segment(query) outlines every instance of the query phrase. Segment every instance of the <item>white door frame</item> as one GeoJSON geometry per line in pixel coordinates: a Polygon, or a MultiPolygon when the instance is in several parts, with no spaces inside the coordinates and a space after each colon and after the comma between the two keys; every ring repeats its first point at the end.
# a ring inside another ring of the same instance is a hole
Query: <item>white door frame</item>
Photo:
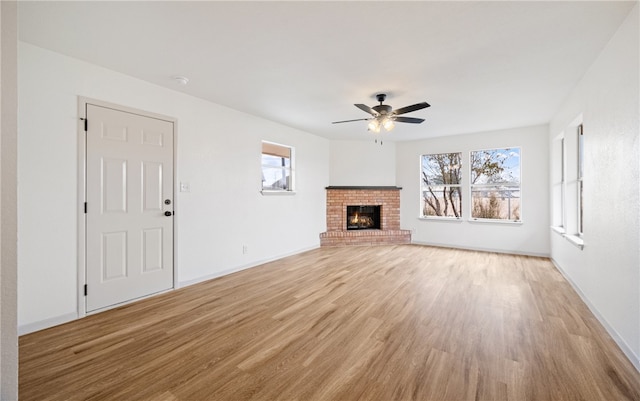
{"type": "MultiPolygon", "coordinates": [[[[173,136],[173,185],[172,189],[173,197],[174,222],[173,227],[173,259],[172,263],[173,273],[173,287],[169,291],[178,288],[176,267],[177,257],[177,225],[179,217],[175,213],[178,208],[178,200],[176,194],[177,170],[176,162],[177,156],[177,119],[167,116],[103,101],[86,97],[78,96],[78,123],[77,127],[78,137],[78,201],[77,205],[78,215],[78,245],[77,298],[77,309],[78,319],[87,316],[84,288],[86,283],[86,215],[84,209],[84,205],[86,201],[86,134],[85,130],[86,112],[86,105],[89,104],[162,120],[172,122],[174,127],[173,136]]],[[[110,306],[90,313],[94,314],[145,298],[156,295],[152,294],[148,296],[110,306]]]]}

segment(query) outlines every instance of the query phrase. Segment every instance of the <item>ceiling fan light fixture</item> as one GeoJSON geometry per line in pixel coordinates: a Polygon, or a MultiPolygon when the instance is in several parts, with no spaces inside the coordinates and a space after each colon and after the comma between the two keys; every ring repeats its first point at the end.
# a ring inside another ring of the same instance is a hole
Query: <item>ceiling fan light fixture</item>
{"type": "Polygon", "coordinates": [[[382,119],[382,124],[386,131],[392,131],[395,126],[395,124],[392,118],[388,117],[386,117],[382,119]]]}
{"type": "Polygon", "coordinates": [[[368,124],[368,130],[379,134],[381,126],[380,123],[377,118],[373,118],[375,119],[371,119],[368,124]]]}

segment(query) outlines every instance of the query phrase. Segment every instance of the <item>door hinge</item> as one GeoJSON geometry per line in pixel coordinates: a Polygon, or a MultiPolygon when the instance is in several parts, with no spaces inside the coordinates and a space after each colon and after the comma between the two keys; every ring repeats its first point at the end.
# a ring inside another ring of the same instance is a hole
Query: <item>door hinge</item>
{"type": "Polygon", "coordinates": [[[84,131],[87,132],[88,130],[88,120],[85,118],[81,118],[82,121],[83,119],[84,125],[84,131]]]}
{"type": "Polygon", "coordinates": [[[84,296],[87,296],[88,292],[88,287],[86,283],[84,286],[84,296]]]}
{"type": "Polygon", "coordinates": [[[84,202],[84,212],[86,215],[87,211],[87,202],[84,202]]]}

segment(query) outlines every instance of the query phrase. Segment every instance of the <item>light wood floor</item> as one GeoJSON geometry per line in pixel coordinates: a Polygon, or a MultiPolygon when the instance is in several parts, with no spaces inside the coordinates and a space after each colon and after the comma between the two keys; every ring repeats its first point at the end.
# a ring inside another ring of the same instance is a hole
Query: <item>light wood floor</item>
{"type": "Polygon", "coordinates": [[[202,283],[20,338],[20,400],[303,400],[640,400],[640,376],[548,259],[406,245],[374,247],[322,248],[208,282],[202,283]]]}

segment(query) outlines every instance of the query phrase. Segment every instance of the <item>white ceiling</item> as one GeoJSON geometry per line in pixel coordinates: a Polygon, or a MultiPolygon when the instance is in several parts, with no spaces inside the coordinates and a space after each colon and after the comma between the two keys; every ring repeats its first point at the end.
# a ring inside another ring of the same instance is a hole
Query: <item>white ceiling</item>
{"type": "Polygon", "coordinates": [[[368,117],[352,104],[376,105],[375,93],[388,93],[386,103],[396,108],[426,100],[432,107],[405,115],[427,119],[422,125],[398,124],[386,140],[406,140],[547,123],[636,3],[629,1],[510,2],[400,1],[276,2],[230,2],[210,1],[188,2],[65,2],[48,1],[19,3],[19,39],[166,87],[331,139],[368,139],[365,121],[332,125],[333,121],[368,117]],[[170,78],[182,74],[191,80],[183,87],[170,78]]]}

